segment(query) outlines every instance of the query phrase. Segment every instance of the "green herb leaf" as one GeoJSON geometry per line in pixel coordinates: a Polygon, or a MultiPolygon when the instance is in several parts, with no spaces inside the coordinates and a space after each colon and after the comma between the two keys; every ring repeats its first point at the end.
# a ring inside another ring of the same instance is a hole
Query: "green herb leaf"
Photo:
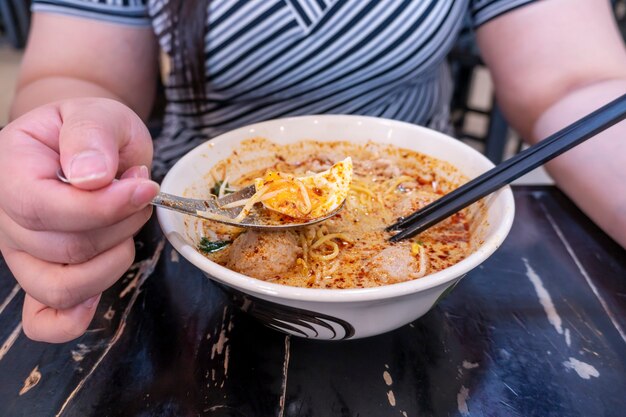
{"type": "MultiPolygon", "coordinates": [[[[223,182],[224,181],[219,181],[218,180],[210,190],[211,194],[212,194],[218,197],[221,186],[223,182]]],[[[226,183],[225,186],[224,194],[227,195],[232,193],[234,192],[229,189],[229,183],[226,183]]]]}
{"type": "Polygon", "coordinates": [[[212,241],[205,237],[203,237],[198,245],[198,249],[203,252],[208,253],[213,253],[221,250],[228,246],[233,241],[220,240],[216,241],[212,241]]]}

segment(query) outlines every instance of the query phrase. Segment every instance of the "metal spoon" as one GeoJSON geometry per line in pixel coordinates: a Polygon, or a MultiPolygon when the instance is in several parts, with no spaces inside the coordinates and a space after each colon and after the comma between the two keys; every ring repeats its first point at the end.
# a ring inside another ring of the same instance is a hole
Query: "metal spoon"
{"type": "MultiPolygon", "coordinates": [[[[153,205],[180,212],[185,214],[234,226],[245,228],[275,230],[306,226],[323,221],[335,215],[343,208],[345,201],[339,207],[323,216],[311,219],[297,219],[266,209],[259,209],[256,205],[251,211],[241,222],[229,221],[225,219],[219,220],[205,217],[202,213],[207,211],[233,220],[242,210],[241,206],[227,209],[221,208],[227,204],[250,197],[256,192],[254,184],[219,199],[213,195],[206,200],[187,198],[161,192],[151,201],[153,205]]],[[[59,167],[56,174],[59,180],[65,183],[71,184],[59,167]]]]}

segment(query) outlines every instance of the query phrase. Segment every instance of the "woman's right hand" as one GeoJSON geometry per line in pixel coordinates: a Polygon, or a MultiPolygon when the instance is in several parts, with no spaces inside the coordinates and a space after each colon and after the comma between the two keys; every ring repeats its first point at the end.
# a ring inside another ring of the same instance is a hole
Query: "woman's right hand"
{"type": "Polygon", "coordinates": [[[158,185],[148,179],[152,155],[152,145],[149,132],[138,116],[123,104],[109,99],[85,98],[67,100],[40,107],[23,115],[0,131],[0,249],[8,266],[26,293],[23,310],[23,330],[30,339],[51,342],[65,342],[82,335],[93,318],[101,293],[112,285],[132,264],[135,252],[133,236],[149,218],[152,210],[149,204],[158,191],[158,185]],[[60,166],[72,185],[61,183],[55,175],[60,166]]]}

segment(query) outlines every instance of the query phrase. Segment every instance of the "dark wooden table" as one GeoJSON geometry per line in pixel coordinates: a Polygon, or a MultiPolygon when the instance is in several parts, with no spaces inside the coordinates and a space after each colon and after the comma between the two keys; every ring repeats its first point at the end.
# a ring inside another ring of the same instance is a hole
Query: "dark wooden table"
{"type": "Polygon", "coordinates": [[[138,261],[128,274],[104,295],[89,332],[79,339],[61,346],[32,342],[22,334],[20,318],[23,294],[0,258],[0,416],[10,416],[458,416],[625,416],[626,408],[626,252],[607,237],[553,187],[515,187],[517,218],[506,243],[486,262],[468,275],[451,294],[423,318],[391,333],[366,339],[341,342],[317,342],[288,336],[264,327],[230,305],[223,292],[172,250],[153,221],[139,237],[138,261]]]}

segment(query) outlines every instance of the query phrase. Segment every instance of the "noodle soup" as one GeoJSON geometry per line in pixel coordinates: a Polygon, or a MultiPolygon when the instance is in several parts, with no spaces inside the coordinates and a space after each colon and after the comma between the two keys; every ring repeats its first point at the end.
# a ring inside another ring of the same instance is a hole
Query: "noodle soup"
{"type": "Polygon", "coordinates": [[[207,182],[213,193],[221,195],[249,185],[270,170],[303,176],[329,169],[336,162],[351,156],[354,169],[349,192],[342,210],[335,216],[319,224],[276,232],[262,232],[234,227],[211,221],[201,221],[202,241],[199,247],[209,259],[232,270],[269,282],[299,287],[340,289],[373,287],[415,279],[444,269],[467,257],[472,250],[468,208],[412,239],[394,243],[387,241],[391,234],[383,229],[398,218],[408,215],[464,183],[467,179],[451,164],[410,150],[376,143],[327,142],[303,141],[286,145],[278,145],[259,137],[243,142],[239,150],[213,167],[207,182]],[[268,156],[250,162],[240,157],[262,148],[268,156]]]}
{"type": "MultiPolygon", "coordinates": [[[[353,164],[351,188],[340,216],[310,229],[270,235],[226,227],[214,222],[206,222],[159,207],[157,217],[167,239],[178,253],[226,292],[234,304],[269,327],[294,336],[325,340],[358,339],[387,332],[409,323],[425,314],[467,274],[489,258],[505,239],[513,222],[515,207],[512,191],[506,187],[470,206],[457,218],[448,220],[448,230],[436,226],[411,241],[390,245],[383,227],[396,218],[492,168],[493,164],[477,151],[455,139],[421,126],[386,119],[347,115],[313,115],[267,121],[248,125],[223,134],[194,148],[174,165],[162,182],[162,192],[194,198],[207,198],[211,187],[221,180],[226,180],[223,188],[237,188],[269,168],[305,174],[309,170],[320,173],[330,164],[351,157],[353,164]],[[213,253],[198,250],[200,242],[213,253]],[[417,255],[427,257],[426,264],[417,255]],[[273,143],[258,137],[272,138],[273,143]]],[[[193,277],[180,276],[180,286],[193,277]]]]}

